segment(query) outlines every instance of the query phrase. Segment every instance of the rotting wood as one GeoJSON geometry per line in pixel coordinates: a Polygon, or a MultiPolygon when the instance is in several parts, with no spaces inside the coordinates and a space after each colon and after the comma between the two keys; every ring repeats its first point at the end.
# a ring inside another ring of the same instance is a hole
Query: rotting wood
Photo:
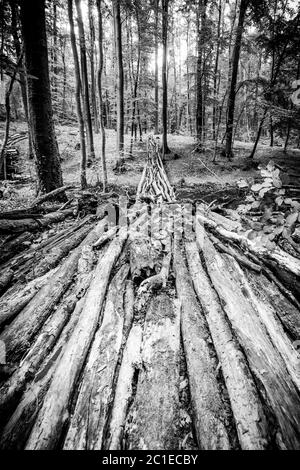
{"type": "Polygon", "coordinates": [[[149,307],[146,314],[141,351],[141,367],[139,371],[136,393],[125,428],[126,448],[136,450],[140,449],[171,450],[178,447],[177,424],[179,408],[179,360],[180,338],[180,310],[169,297],[166,293],[161,293],[151,299],[149,307]]]}
{"type": "Polygon", "coordinates": [[[118,380],[116,386],[114,401],[107,436],[107,441],[105,444],[105,448],[111,450],[119,450],[123,448],[124,427],[129,406],[133,393],[133,384],[135,372],[140,369],[141,359],[141,345],[143,329],[140,323],[134,323],[130,331],[123,355],[122,361],[119,372],[118,380]]]}
{"type": "Polygon", "coordinates": [[[84,295],[88,288],[91,278],[91,272],[93,268],[94,254],[90,245],[83,247],[81,256],[78,262],[78,270],[75,284],[72,289],[59,305],[58,307],[46,322],[40,331],[39,335],[13,375],[0,389],[0,410],[5,410],[5,414],[15,401],[16,396],[24,389],[26,382],[30,377],[34,377],[39,367],[53,348],[58,338],[74,310],[78,301],[84,295]]]}
{"type": "Polygon", "coordinates": [[[232,332],[218,298],[202,265],[196,242],[188,242],[185,245],[189,270],[194,286],[196,292],[206,316],[209,328],[222,369],[224,379],[229,396],[231,406],[236,425],[240,445],[243,450],[261,450],[267,448],[270,443],[268,437],[268,433],[267,422],[263,407],[256,389],[255,384],[248,367],[246,359],[241,350],[232,332]]]}
{"type": "Polygon", "coordinates": [[[103,442],[105,429],[113,393],[113,383],[121,346],[125,314],[123,304],[125,286],[124,284],[129,272],[129,265],[127,264],[120,269],[111,282],[106,299],[101,326],[95,335],[81,381],[80,390],[76,402],[75,408],[70,419],[70,423],[64,444],[64,449],[79,449],[100,450],[103,442]]]}
{"type": "Polygon", "coordinates": [[[108,249],[98,262],[92,282],[86,295],[82,314],[63,353],[40,411],[34,425],[26,446],[27,449],[50,449],[55,447],[60,437],[62,429],[68,417],[68,406],[70,398],[76,384],[98,324],[101,310],[104,300],[111,271],[122,250],[126,237],[121,232],[118,238],[112,241],[108,249]]]}
{"type": "Polygon", "coordinates": [[[61,222],[68,217],[73,215],[73,209],[66,209],[66,210],[47,214],[42,217],[38,219],[33,219],[9,220],[0,220],[0,233],[15,233],[27,231],[36,231],[49,225],[53,223],[61,222]]]}
{"type": "Polygon", "coordinates": [[[273,412],[278,424],[278,430],[276,430],[276,441],[279,448],[300,449],[300,417],[299,396],[280,354],[275,348],[260,319],[256,310],[250,300],[249,292],[239,284],[237,273],[240,269],[236,261],[227,255],[221,255],[216,252],[212,244],[204,243],[201,237],[199,245],[203,252],[209,276],[221,300],[224,309],[238,340],[246,355],[250,369],[257,380],[257,385],[273,412]]]}
{"type": "Polygon", "coordinates": [[[197,300],[189,279],[187,268],[178,242],[176,240],[174,248],[174,266],[176,278],[176,284],[177,294],[181,304],[181,327],[183,343],[186,358],[194,420],[194,426],[198,444],[200,449],[206,450],[221,449],[230,449],[231,446],[226,423],[226,417],[224,403],[221,396],[221,391],[216,377],[217,361],[213,355],[211,349],[209,333],[201,307],[197,300]]]}

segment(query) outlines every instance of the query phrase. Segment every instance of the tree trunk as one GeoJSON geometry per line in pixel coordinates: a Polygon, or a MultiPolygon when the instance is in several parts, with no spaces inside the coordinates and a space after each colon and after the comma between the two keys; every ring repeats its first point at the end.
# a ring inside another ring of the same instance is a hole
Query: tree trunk
{"type": "Polygon", "coordinates": [[[232,146],[233,131],[234,115],[235,107],[236,91],[236,87],[239,64],[240,52],[241,48],[242,36],[244,27],[244,23],[246,11],[250,0],[241,0],[237,30],[234,48],[232,58],[232,68],[231,81],[228,100],[227,114],[226,137],[226,146],[225,150],[226,156],[229,160],[233,157],[232,146]]]}
{"type": "Polygon", "coordinates": [[[159,95],[158,74],[158,18],[159,0],[155,0],[155,28],[154,32],[155,48],[155,73],[154,71],[155,79],[154,77],[155,83],[155,118],[154,133],[157,134],[159,133],[159,95]]]}
{"type": "Polygon", "coordinates": [[[87,126],[88,139],[90,155],[89,156],[90,159],[94,159],[95,155],[93,138],[93,134],[91,114],[90,108],[89,89],[88,78],[87,65],[86,48],[84,26],[82,16],[81,5],[80,0],[75,0],[77,15],[78,29],[79,33],[80,45],[81,67],[82,83],[82,88],[84,99],[85,111],[85,115],[87,126]]]}
{"type": "Polygon", "coordinates": [[[167,86],[167,52],[168,30],[168,14],[169,0],[162,0],[162,37],[163,47],[162,70],[162,85],[163,89],[162,110],[163,137],[162,148],[162,156],[164,160],[166,154],[171,153],[168,147],[167,138],[167,132],[168,128],[167,123],[168,103],[167,86]]]}
{"type": "Polygon", "coordinates": [[[75,80],[76,84],[75,91],[76,106],[78,123],[79,123],[80,140],[81,158],[81,188],[85,189],[87,185],[86,176],[86,151],[85,130],[84,121],[81,103],[81,86],[80,69],[76,41],[74,26],[73,13],[73,0],[68,0],[68,12],[70,28],[70,37],[73,56],[75,73],[75,80]]]}
{"type": "Polygon", "coordinates": [[[106,192],[107,188],[107,179],[106,156],[106,140],[104,122],[103,108],[104,108],[103,102],[102,91],[102,80],[104,60],[103,53],[103,36],[102,13],[102,0],[97,0],[98,24],[98,39],[99,57],[98,80],[98,86],[99,104],[100,112],[99,116],[100,120],[100,126],[101,148],[101,156],[102,172],[102,176],[103,192],[106,192]]]}
{"type": "Polygon", "coordinates": [[[221,35],[221,31],[222,9],[222,0],[219,0],[218,11],[218,17],[217,36],[216,55],[215,59],[214,74],[214,78],[213,93],[214,97],[213,108],[213,140],[216,140],[216,133],[217,115],[217,111],[218,107],[217,103],[218,97],[218,82],[219,60],[220,51],[221,35]]]}
{"type": "MultiPolygon", "coordinates": [[[[12,32],[14,43],[15,52],[17,57],[20,57],[22,48],[21,39],[19,36],[20,25],[19,23],[20,17],[19,19],[19,14],[15,0],[12,0],[10,4],[11,8],[11,14],[12,32]]],[[[22,98],[25,117],[28,127],[28,152],[29,158],[33,158],[33,153],[31,133],[30,125],[29,121],[28,100],[26,85],[26,78],[24,75],[20,80],[20,85],[22,98]]],[[[24,63],[24,56],[23,61],[24,63]]]]}
{"type": "Polygon", "coordinates": [[[120,9],[120,0],[112,0],[113,11],[114,29],[115,50],[116,54],[117,66],[117,139],[118,145],[119,159],[122,159],[124,155],[124,76],[123,63],[122,40],[121,20],[120,9]]]}
{"type": "Polygon", "coordinates": [[[93,4],[94,4],[93,0],[89,0],[88,3],[89,22],[90,34],[90,55],[91,77],[91,98],[93,111],[94,123],[94,129],[96,134],[100,133],[99,132],[98,112],[97,109],[96,88],[95,77],[95,31],[93,15],[93,4]]]}
{"type": "Polygon", "coordinates": [[[39,192],[49,192],[63,185],[63,183],[58,146],[56,140],[54,127],[48,64],[48,53],[46,33],[45,8],[45,0],[38,2],[31,0],[21,3],[21,16],[27,76],[27,83],[29,107],[30,124],[32,131],[32,140],[35,155],[39,188],[39,192]]]}

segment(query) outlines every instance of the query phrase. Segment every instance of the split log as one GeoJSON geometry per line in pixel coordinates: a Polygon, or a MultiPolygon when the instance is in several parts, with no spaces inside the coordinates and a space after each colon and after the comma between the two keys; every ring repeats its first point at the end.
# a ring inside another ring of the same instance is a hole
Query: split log
{"type": "Polygon", "coordinates": [[[18,368],[12,376],[3,386],[0,390],[0,410],[7,414],[15,402],[17,397],[24,390],[27,380],[34,377],[38,369],[42,363],[50,353],[62,331],[73,312],[79,299],[83,297],[88,287],[92,277],[91,272],[93,268],[94,254],[90,245],[83,247],[81,256],[78,262],[78,269],[76,281],[74,286],[42,328],[36,340],[26,355],[22,360],[18,368]]]}
{"type": "Polygon", "coordinates": [[[240,253],[235,249],[234,249],[230,246],[225,245],[219,240],[211,234],[209,234],[209,238],[218,249],[222,252],[230,255],[234,258],[239,262],[239,264],[256,272],[260,273],[262,269],[261,265],[254,263],[245,256],[240,253]]]}
{"type": "Polygon", "coordinates": [[[101,259],[99,259],[91,285],[85,297],[85,302],[82,314],[68,343],[63,353],[46,396],[43,404],[29,438],[27,445],[27,449],[48,449],[55,448],[60,437],[62,429],[68,417],[68,406],[71,395],[77,382],[98,324],[101,310],[104,300],[111,271],[116,261],[119,257],[126,239],[125,235],[120,233],[118,238],[113,241],[101,259]]]}
{"type": "Polygon", "coordinates": [[[231,448],[227,427],[225,410],[220,387],[218,383],[216,375],[217,367],[217,361],[211,350],[211,341],[209,333],[201,307],[197,300],[192,286],[190,282],[187,268],[181,252],[181,248],[176,240],[174,255],[174,268],[176,276],[176,284],[177,294],[181,304],[181,327],[183,343],[186,358],[194,420],[194,425],[199,449],[208,450],[218,449],[223,450],[231,448]]]}
{"type": "Polygon", "coordinates": [[[14,272],[10,269],[0,274],[0,294],[5,290],[10,283],[13,278],[14,274],[14,272]]]}
{"type": "Polygon", "coordinates": [[[26,275],[26,280],[31,280],[35,278],[43,275],[51,269],[57,266],[61,261],[64,258],[83,241],[91,230],[91,226],[85,226],[73,233],[73,236],[69,237],[46,253],[41,253],[42,259],[34,266],[32,268],[28,274],[26,274],[28,267],[22,268],[18,274],[22,277],[22,276],[26,275]]]}
{"type": "Polygon", "coordinates": [[[134,390],[134,376],[141,367],[141,345],[143,329],[140,323],[134,323],[130,332],[123,355],[118,377],[112,411],[107,436],[107,440],[104,446],[106,449],[113,450],[119,450],[125,447],[122,443],[124,436],[124,428],[129,406],[133,396],[134,390]]]}
{"type": "Polygon", "coordinates": [[[141,353],[141,368],[138,375],[137,389],[125,428],[126,448],[131,449],[171,450],[178,448],[177,426],[179,409],[179,362],[180,340],[180,309],[170,299],[166,294],[160,294],[152,299],[146,314],[141,353]]]}
{"type": "Polygon", "coordinates": [[[48,284],[44,285],[26,306],[0,336],[0,340],[3,340],[7,346],[7,356],[10,361],[16,361],[26,350],[29,346],[32,339],[37,332],[51,313],[58,302],[71,283],[76,272],[81,253],[84,246],[90,245],[95,242],[103,229],[103,225],[106,221],[100,221],[99,223],[70,255],[64,261],[55,274],[51,278],[48,284]]]}
{"type": "Polygon", "coordinates": [[[72,282],[73,278],[76,273],[78,261],[80,255],[80,251],[75,251],[68,257],[53,276],[49,279],[49,283],[43,286],[40,290],[5,330],[0,334],[0,340],[6,344],[7,352],[7,358],[9,362],[17,362],[24,353],[29,347],[31,341],[53,310],[56,305],[72,282]]]}
{"type": "MultiPolygon", "coordinates": [[[[60,361],[60,358],[77,323],[81,315],[84,303],[84,298],[78,302],[69,322],[63,331],[51,354],[46,359],[35,376],[33,381],[28,384],[26,390],[23,395],[21,400],[5,426],[1,435],[0,442],[0,448],[7,450],[22,450],[25,445],[40,408],[41,408],[45,395],[49,387],[55,370],[60,361]]],[[[6,424],[1,416],[1,425],[6,424]]]]}
{"type": "Polygon", "coordinates": [[[40,289],[47,284],[50,279],[55,273],[58,269],[53,269],[45,275],[30,282],[22,288],[18,284],[9,289],[0,299],[0,326],[4,325],[14,319],[19,312],[29,303],[40,289]]]}
{"type": "MultiPolygon", "coordinates": [[[[237,274],[239,277],[241,287],[245,289],[249,294],[249,299],[258,313],[260,319],[264,325],[274,345],[281,355],[285,363],[287,369],[291,377],[299,392],[300,392],[300,368],[299,355],[293,346],[290,339],[287,336],[282,326],[277,313],[277,308],[272,305],[268,296],[266,296],[264,287],[256,281],[254,277],[250,277],[251,281],[249,284],[248,280],[250,276],[246,277],[242,270],[238,269],[237,274]]],[[[233,270],[236,266],[232,263],[233,270]]]]}
{"type": "Polygon", "coordinates": [[[36,231],[48,226],[54,223],[60,222],[68,217],[73,215],[73,209],[68,209],[63,211],[46,214],[46,215],[39,219],[32,219],[8,220],[0,220],[0,233],[15,233],[27,231],[36,231]]]}
{"type": "Polygon", "coordinates": [[[285,330],[288,334],[292,341],[297,341],[300,337],[300,317],[299,313],[300,307],[299,305],[295,306],[296,299],[290,299],[285,290],[282,294],[281,288],[274,281],[274,274],[270,279],[263,274],[262,275],[246,273],[246,275],[251,285],[259,286],[258,294],[261,295],[268,305],[272,306],[280,320],[285,330]]]}
{"type": "Polygon", "coordinates": [[[129,265],[124,265],[115,276],[110,285],[104,310],[102,324],[95,336],[83,375],[79,393],[74,411],[70,420],[70,424],[64,444],[64,449],[75,450],[82,450],[86,449],[93,450],[102,450],[105,429],[111,403],[113,399],[113,384],[120,352],[124,322],[124,309],[123,305],[124,289],[124,284],[129,272],[129,265]]]}
{"type": "Polygon", "coordinates": [[[209,276],[221,300],[223,308],[226,313],[235,334],[246,355],[250,369],[257,380],[257,384],[269,407],[273,411],[278,427],[275,431],[277,444],[280,448],[295,449],[300,449],[300,397],[290,376],[281,355],[274,346],[265,328],[260,319],[257,311],[250,300],[252,297],[246,284],[240,285],[240,275],[241,271],[237,262],[227,255],[219,255],[211,244],[209,244],[200,237],[200,246],[204,255],[209,276]]]}
{"type": "Polygon", "coordinates": [[[268,447],[268,433],[267,420],[259,397],[245,358],[231,330],[218,298],[202,265],[196,243],[194,242],[189,242],[185,244],[189,269],[198,298],[205,313],[209,328],[220,363],[224,379],[228,393],[238,435],[240,445],[243,450],[261,450],[268,447]]]}
{"type": "Polygon", "coordinates": [[[7,242],[3,245],[1,247],[0,260],[0,264],[4,263],[23,250],[30,244],[34,237],[34,235],[28,232],[24,232],[12,240],[7,242]]]}

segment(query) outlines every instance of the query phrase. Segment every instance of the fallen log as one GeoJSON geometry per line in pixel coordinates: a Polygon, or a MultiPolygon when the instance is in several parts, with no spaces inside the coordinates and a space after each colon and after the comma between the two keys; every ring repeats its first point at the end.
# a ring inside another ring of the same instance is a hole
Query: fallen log
{"type": "Polygon", "coordinates": [[[217,224],[206,215],[204,214],[203,209],[199,208],[201,210],[197,210],[196,221],[216,231],[223,238],[237,243],[245,247],[257,256],[262,258],[271,260],[281,268],[297,276],[300,276],[300,262],[299,260],[284,252],[277,247],[273,251],[268,250],[263,246],[258,246],[256,245],[244,235],[229,231],[221,226],[217,224]]]}
{"type": "Polygon", "coordinates": [[[276,310],[276,315],[279,317],[284,329],[288,334],[292,341],[297,341],[300,337],[300,317],[299,313],[300,307],[299,303],[294,298],[290,298],[291,294],[285,289],[282,293],[282,286],[278,286],[278,281],[274,282],[275,275],[266,277],[264,269],[264,274],[259,275],[257,274],[251,274],[246,272],[247,277],[250,284],[254,283],[259,286],[260,292],[264,299],[266,299],[267,304],[272,306],[272,308],[276,310]]]}
{"type": "Polygon", "coordinates": [[[179,408],[179,361],[180,339],[180,308],[176,307],[167,295],[162,293],[152,299],[146,314],[141,353],[141,367],[139,371],[136,394],[127,419],[125,429],[126,449],[136,449],[171,450],[178,447],[177,425],[179,408]]]}
{"type": "Polygon", "coordinates": [[[0,325],[1,327],[5,324],[13,320],[16,315],[31,301],[36,294],[42,287],[46,285],[49,280],[55,273],[58,269],[54,269],[50,271],[45,275],[30,282],[22,288],[18,284],[9,289],[0,299],[0,325]]]}
{"type": "Polygon", "coordinates": [[[26,446],[27,449],[50,449],[55,447],[60,437],[62,429],[68,417],[68,406],[70,398],[76,384],[97,327],[101,310],[104,300],[111,271],[121,252],[126,239],[126,236],[121,232],[118,238],[112,241],[106,252],[98,262],[92,282],[86,295],[82,314],[66,347],[63,353],[55,373],[41,409],[34,425],[26,446]]]}
{"type": "Polygon", "coordinates": [[[56,196],[61,196],[66,190],[74,188],[74,186],[72,185],[65,185],[50,192],[46,194],[35,199],[32,204],[32,207],[35,207],[51,199],[54,199],[58,197],[56,196]]]}
{"type": "Polygon", "coordinates": [[[48,284],[43,286],[26,306],[0,336],[0,340],[3,340],[7,346],[7,356],[11,362],[17,361],[29,346],[32,339],[53,310],[53,309],[73,280],[76,273],[83,246],[93,244],[103,229],[104,221],[100,221],[99,223],[80,244],[64,261],[48,284]]]}
{"type": "Polygon", "coordinates": [[[30,244],[34,237],[34,235],[28,232],[24,232],[12,240],[7,242],[3,245],[1,246],[0,259],[0,264],[3,264],[21,251],[25,249],[30,244]]]}
{"type": "Polygon", "coordinates": [[[231,324],[235,334],[246,355],[250,369],[257,380],[257,385],[274,416],[278,427],[274,429],[276,443],[281,448],[295,449],[300,448],[300,398],[280,353],[276,350],[265,328],[260,319],[257,311],[251,301],[251,294],[244,284],[240,286],[240,269],[236,261],[226,255],[219,255],[210,243],[204,242],[201,236],[199,246],[202,250],[205,260],[208,273],[222,303],[223,308],[231,324]]]}
{"type": "Polygon", "coordinates": [[[241,449],[246,450],[260,450],[268,448],[269,445],[267,420],[251,374],[248,368],[246,359],[241,350],[231,330],[218,298],[202,265],[197,246],[195,242],[188,242],[185,245],[189,269],[193,282],[196,293],[204,311],[209,328],[220,363],[230,402],[235,422],[241,449]]]}
{"type": "Polygon", "coordinates": [[[0,220],[0,233],[17,233],[27,231],[36,231],[46,227],[54,223],[60,222],[68,217],[73,215],[73,209],[68,209],[66,210],[47,214],[42,217],[38,219],[34,219],[28,218],[29,219],[11,220],[0,220]]]}
{"type": "Polygon", "coordinates": [[[77,323],[80,317],[84,303],[84,298],[78,302],[74,311],[71,316],[70,320],[62,333],[50,356],[46,358],[32,382],[29,382],[20,402],[6,424],[1,415],[1,426],[5,425],[1,435],[0,444],[1,450],[20,450],[24,448],[30,432],[37,416],[38,412],[42,405],[46,393],[49,387],[55,370],[60,361],[60,358],[77,323]]]}
{"type": "Polygon", "coordinates": [[[43,326],[37,338],[15,372],[0,390],[0,414],[8,414],[16,399],[24,389],[27,381],[34,377],[43,361],[47,358],[73,312],[79,299],[83,297],[88,288],[91,278],[91,272],[93,268],[94,255],[91,246],[85,246],[82,250],[81,256],[78,262],[78,270],[75,283],[70,292],[67,294],[53,314],[46,322],[43,326]]]}
{"type": "Polygon", "coordinates": [[[124,438],[124,428],[129,406],[133,396],[134,390],[134,376],[141,367],[141,346],[143,329],[140,323],[136,323],[132,327],[125,347],[117,381],[113,406],[107,434],[107,439],[104,448],[111,450],[117,450],[124,449],[125,445],[124,438]]]}
{"type": "Polygon", "coordinates": [[[211,342],[203,313],[201,307],[198,302],[189,279],[187,268],[182,255],[180,246],[176,240],[174,250],[174,267],[176,278],[176,288],[178,297],[181,304],[181,327],[184,351],[186,358],[194,420],[194,426],[199,448],[204,450],[221,449],[223,450],[231,448],[226,421],[226,414],[224,408],[224,403],[221,394],[221,390],[216,377],[217,362],[216,358],[211,351],[211,342]]]}
{"type": "Polygon", "coordinates": [[[64,444],[64,449],[75,450],[98,450],[102,449],[105,429],[111,403],[113,399],[113,384],[121,347],[124,322],[124,308],[123,304],[124,290],[124,284],[129,272],[129,265],[124,265],[111,282],[107,296],[101,326],[94,338],[82,379],[79,393],[64,444]]]}
{"type": "Polygon", "coordinates": [[[262,269],[261,265],[259,264],[254,263],[245,256],[240,253],[235,249],[234,249],[230,246],[225,245],[219,240],[211,234],[209,234],[209,238],[218,249],[222,252],[230,255],[237,260],[239,264],[256,272],[261,273],[262,269]]]}
{"type": "Polygon", "coordinates": [[[0,294],[7,288],[13,278],[14,274],[14,272],[10,269],[0,274],[0,294]]]}

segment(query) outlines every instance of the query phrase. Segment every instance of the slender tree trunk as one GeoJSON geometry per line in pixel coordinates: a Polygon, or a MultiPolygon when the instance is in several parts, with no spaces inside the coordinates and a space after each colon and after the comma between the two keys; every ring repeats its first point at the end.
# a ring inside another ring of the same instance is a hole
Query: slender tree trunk
{"type": "Polygon", "coordinates": [[[162,86],[163,90],[162,109],[163,138],[162,147],[162,153],[163,159],[166,154],[171,153],[168,147],[167,138],[168,124],[167,126],[168,103],[167,77],[167,52],[168,30],[168,14],[169,0],[162,0],[162,37],[163,47],[162,70],[162,86]]]}
{"type": "Polygon", "coordinates": [[[114,36],[115,46],[117,65],[117,141],[118,145],[119,159],[122,159],[124,156],[124,75],[123,64],[122,41],[121,19],[120,10],[120,0],[112,0],[113,9],[114,31],[114,36]]]}
{"type": "Polygon", "coordinates": [[[39,188],[40,193],[49,192],[63,185],[62,174],[58,147],[55,135],[52,106],[49,73],[47,40],[46,35],[45,4],[45,0],[41,0],[37,2],[34,0],[26,0],[26,3],[21,1],[21,21],[22,25],[25,59],[27,75],[27,82],[30,124],[32,131],[33,146],[35,155],[39,188]]]}
{"type": "Polygon", "coordinates": [[[5,95],[6,122],[5,129],[5,133],[3,141],[1,146],[0,157],[0,176],[3,170],[4,180],[7,179],[7,175],[6,160],[5,153],[7,144],[9,137],[10,124],[11,114],[11,110],[10,99],[11,95],[18,71],[22,62],[23,52],[22,52],[18,59],[17,64],[9,83],[7,91],[5,95]]]}
{"type": "Polygon", "coordinates": [[[94,121],[94,129],[96,134],[100,133],[99,132],[98,114],[97,109],[96,89],[95,76],[95,31],[93,15],[93,7],[94,3],[93,0],[88,0],[89,25],[90,31],[90,55],[91,77],[91,98],[93,111],[94,121]]]}
{"type": "Polygon", "coordinates": [[[192,134],[193,133],[191,115],[191,109],[190,88],[190,76],[189,61],[190,41],[190,19],[188,16],[187,21],[187,34],[186,38],[187,46],[186,70],[187,80],[187,107],[186,112],[187,110],[186,116],[187,125],[186,123],[187,130],[192,134]]]}
{"type": "MultiPolygon", "coordinates": [[[[11,8],[11,18],[12,32],[14,43],[15,52],[17,57],[20,57],[21,53],[21,40],[18,33],[20,28],[19,21],[19,16],[17,6],[15,0],[11,0],[10,4],[11,8]]],[[[26,80],[25,76],[20,78],[20,84],[24,113],[25,117],[28,127],[28,154],[30,159],[34,158],[33,157],[33,153],[31,132],[29,120],[28,103],[28,99],[26,85],[26,80]]],[[[23,61],[25,65],[24,56],[23,61]]]]}
{"type": "Polygon", "coordinates": [[[158,20],[159,0],[155,0],[155,27],[154,31],[155,39],[154,37],[155,43],[155,74],[154,72],[155,78],[154,76],[155,84],[155,116],[154,133],[157,134],[159,133],[159,94],[158,73],[158,20]]]}
{"type": "Polygon", "coordinates": [[[196,82],[196,130],[198,145],[200,149],[203,143],[204,121],[204,112],[203,114],[204,107],[203,92],[205,87],[203,83],[204,77],[204,48],[206,20],[206,12],[207,0],[199,0],[198,2],[196,14],[197,43],[197,59],[196,82]]]}
{"type": "Polygon", "coordinates": [[[89,91],[88,75],[87,66],[86,47],[84,27],[82,16],[81,5],[80,0],[75,0],[77,15],[78,29],[79,33],[80,45],[81,69],[82,83],[82,89],[84,98],[85,112],[86,121],[88,137],[89,148],[90,156],[89,156],[92,161],[95,157],[92,122],[90,106],[89,91]]]}
{"type": "Polygon", "coordinates": [[[233,129],[234,119],[235,104],[236,92],[236,87],[239,64],[241,45],[244,26],[245,15],[250,0],[241,0],[237,30],[235,42],[232,59],[232,68],[231,81],[228,100],[227,113],[226,138],[226,145],[225,150],[226,156],[229,160],[233,157],[232,146],[233,129]]]}
{"type": "Polygon", "coordinates": [[[66,99],[67,76],[66,59],[66,41],[65,37],[64,37],[61,42],[61,52],[63,68],[63,80],[62,99],[62,116],[65,120],[66,116],[66,110],[67,106],[66,99]]]}
{"type": "Polygon", "coordinates": [[[101,150],[102,177],[103,192],[107,192],[107,179],[106,156],[106,140],[104,123],[103,108],[102,85],[103,66],[104,62],[103,49],[103,32],[102,9],[102,0],[97,0],[98,24],[98,39],[99,57],[98,80],[98,89],[99,99],[100,115],[99,113],[100,121],[101,150]]]}
{"type": "Polygon", "coordinates": [[[58,65],[57,56],[57,5],[56,0],[54,0],[53,5],[53,91],[54,99],[56,100],[58,99],[57,94],[57,80],[58,70],[57,63],[58,65]]]}
{"type": "Polygon", "coordinates": [[[216,55],[215,60],[214,71],[213,94],[214,98],[213,107],[213,140],[217,139],[216,138],[216,130],[217,112],[218,104],[217,106],[218,94],[218,85],[219,63],[220,48],[221,38],[221,31],[222,9],[222,0],[219,0],[218,9],[218,17],[217,36],[216,55]]]}
{"type": "Polygon", "coordinates": [[[76,40],[74,25],[73,12],[73,0],[68,0],[68,11],[70,30],[70,37],[73,56],[75,73],[75,84],[76,82],[75,91],[76,107],[78,123],[79,123],[80,138],[81,160],[81,185],[82,189],[85,189],[87,185],[86,176],[86,151],[85,130],[84,121],[81,102],[81,87],[82,87],[80,75],[80,68],[76,40]]]}

